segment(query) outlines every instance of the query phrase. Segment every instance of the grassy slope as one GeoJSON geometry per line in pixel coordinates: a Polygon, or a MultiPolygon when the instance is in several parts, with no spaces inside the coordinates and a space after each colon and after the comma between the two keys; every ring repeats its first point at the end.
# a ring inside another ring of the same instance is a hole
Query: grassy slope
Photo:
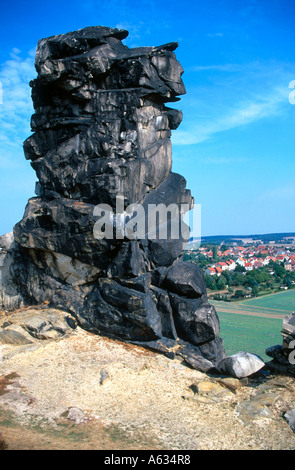
{"type": "Polygon", "coordinates": [[[234,303],[230,303],[212,301],[219,315],[221,330],[220,334],[224,341],[224,346],[228,355],[232,354],[240,350],[243,350],[257,354],[265,360],[271,360],[265,353],[266,348],[273,345],[282,343],[281,330],[283,317],[293,311],[295,311],[295,291],[291,290],[275,294],[234,303]],[[282,319],[259,317],[259,313],[278,314],[282,316],[282,319]],[[243,314],[228,313],[228,308],[235,309],[243,314]],[[255,312],[257,316],[246,315],[247,312],[251,313],[255,312]]]}
{"type": "Polygon", "coordinates": [[[227,355],[230,355],[242,350],[257,354],[264,360],[271,360],[265,353],[267,347],[277,344],[281,344],[282,338],[280,333],[282,324],[282,320],[249,316],[245,315],[239,315],[218,311],[220,322],[221,330],[220,334],[224,341],[224,345],[227,355]]]}
{"type": "Polygon", "coordinates": [[[270,312],[274,311],[274,309],[284,311],[286,311],[286,314],[290,313],[295,311],[295,289],[291,290],[285,291],[274,294],[261,297],[257,297],[246,301],[242,301],[241,304],[249,307],[260,307],[269,309],[270,312]]]}

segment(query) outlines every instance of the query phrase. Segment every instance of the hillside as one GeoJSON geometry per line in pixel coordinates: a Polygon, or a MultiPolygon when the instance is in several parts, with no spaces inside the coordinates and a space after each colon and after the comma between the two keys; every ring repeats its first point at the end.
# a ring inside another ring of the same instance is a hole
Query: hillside
{"type": "Polygon", "coordinates": [[[294,406],[295,390],[294,378],[260,375],[247,379],[232,379],[209,375],[190,368],[178,357],[171,359],[139,347],[91,334],[77,327],[72,333],[55,340],[38,341],[33,344],[2,347],[3,360],[0,364],[0,431],[8,449],[59,449],[146,450],[295,449],[295,436],[283,416],[286,411],[294,406]]]}

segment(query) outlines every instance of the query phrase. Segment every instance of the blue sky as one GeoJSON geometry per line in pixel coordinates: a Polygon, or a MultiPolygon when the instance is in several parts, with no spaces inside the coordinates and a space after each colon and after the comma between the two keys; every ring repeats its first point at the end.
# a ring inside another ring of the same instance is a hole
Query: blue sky
{"type": "Polygon", "coordinates": [[[290,89],[289,84],[295,77],[294,26],[295,0],[212,0],[202,1],[150,0],[134,2],[130,0],[42,1],[32,0],[28,3],[23,1],[6,2],[1,7],[1,24],[0,79],[2,87],[2,102],[0,109],[0,234],[10,231],[15,223],[21,219],[28,198],[34,196],[35,173],[23,156],[22,143],[30,134],[30,117],[33,112],[28,82],[35,77],[34,56],[37,41],[41,38],[90,26],[100,25],[128,29],[129,37],[123,42],[130,47],[158,45],[173,41],[180,42],[176,54],[184,70],[183,79],[187,92],[175,106],[183,111],[183,121],[172,137],[173,151],[173,171],[183,174],[196,202],[202,206],[202,235],[295,232],[294,216],[295,212],[295,105],[289,102],[290,89]]]}

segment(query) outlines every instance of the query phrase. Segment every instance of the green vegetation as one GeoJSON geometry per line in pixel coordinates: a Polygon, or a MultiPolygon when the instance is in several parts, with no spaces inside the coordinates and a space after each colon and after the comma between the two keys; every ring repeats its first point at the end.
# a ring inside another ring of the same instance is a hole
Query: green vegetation
{"type": "Polygon", "coordinates": [[[207,257],[206,257],[200,253],[196,254],[194,251],[190,253],[185,251],[183,256],[183,260],[185,261],[197,263],[200,268],[206,268],[208,265],[208,261],[207,257]]]}
{"type": "MultiPolygon", "coordinates": [[[[281,328],[284,317],[295,310],[295,271],[291,270],[284,256],[277,256],[284,253],[287,243],[285,236],[294,236],[294,234],[269,234],[245,237],[230,237],[203,237],[202,242],[202,251],[192,249],[185,253],[184,260],[196,263],[204,271],[209,302],[215,306],[220,320],[221,329],[220,334],[224,341],[224,346],[228,356],[242,350],[248,351],[259,355],[266,361],[271,360],[265,353],[265,349],[276,344],[282,344],[281,328]],[[237,261],[242,256],[246,262],[254,260],[254,269],[245,269],[252,267],[249,265],[245,267],[237,264],[235,270],[221,269],[226,265],[219,263],[231,260],[237,261]],[[205,274],[206,269],[213,266],[223,270],[212,275],[205,274]],[[268,264],[258,263],[270,255],[270,260],[268,264]],[[239,249],[243,245],[245,249],[239,249]]],[[[294,253],[295,245],[289,244],[287,254],[294,253]]]]}
{"type": "Polygon", "coordinates": [[[265,309],[270,313],[272,312],[286,315],[291,312],[295,311],[295,289],[291,290],[285,291],[271,295],[247,300],[240,303],[240,306],[244,306],[253,308],[257,307],[265,309]]]}
{"type": "Polygon", "coordinates": [[[218,246],[214,245],[212,250],[213,254],[213,261],[217,261],[218,257],[217,256],[217,250],[218,252],[217,247],[218,246]]]}
{"type": "Polygon", "coordinates": [[[282,320],[276,319],[250,316],[231,313],[226,312],[217,307],[217,310],[220,321],[220,326],[221,330],[220,335],[223,339],[224,343],[224,347],[228,356],[242,350],[247,351],[258,355],[265,361],[269,361],[272,359],[265,354],[266,348],[276,344],[282,344],[282,338],[280,333],[282,325],[282,320]]]}
{"type": "Polygon", "coordinates": [[[277,344],[282,344],[282,340],[281,331],[283,318],[287,315],[295,310],[295,290],[289,290],[283,292],[233,303],[224,302],[210,301],[215,307],[220,320],[220,335],[224,341],[224,346],[227,354],[230,355],[242,350],[258,354],[265,361],[271,360],[265,353],[265,349],[270,346],[277,344]]]}
{"type": "Polygon", "coordinates": [[[242,266],[238,266],[234,271],[223,271],[222,275],[216,276],[205,275],[206,287],[212,291],[223,291],[228,288],[226,295],[222,297],[218,296],[213,298],[227,300],[238,300],[245,297],[246,294],[256,297],[260,295],[270,294],[275,291],[279,291],[283,287],[291,288],[294,286],[295,276],[295,272],[287,272],[282,266],[277,263],[270,263],[270,265],[266,267],[257,268],[247,272],[242,266]]]}
{"type": "MultiPolygon", "coordinates": [[[[214,276],[205,274],[205,280],[209,295],[214,294],[213,298],[216,300],[235,301],[251,296],[255,297],[278,292],[285,287],[289,289],[295,288],[295,271],[291,272],[286,270],[283,265],[279,262],[270,261],[268,265],[248,271],[241,265],[237,265],[234,271],[224,270],[220,276],[214,276]]],[[[231,257],[217,257],[217,246],[209,244],[205,246],[213,251],[213,260],[209,259],[201,253],[195,252],[184,252],[184,260],[195,263],[205,272],[206,268],[212,264],[212,261],[217,262],[229,260],[231,257]]],[[[228,247],[222,244],[221,251],[225,251],[228,247]]]]}

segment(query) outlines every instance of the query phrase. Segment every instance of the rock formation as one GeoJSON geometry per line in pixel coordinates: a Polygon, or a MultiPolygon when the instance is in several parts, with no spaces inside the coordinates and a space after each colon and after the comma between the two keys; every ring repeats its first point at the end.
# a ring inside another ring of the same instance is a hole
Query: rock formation
{"type": "Polygon", "coordinates": [[[284,318],[282,327],[281,334],[283,338],[282,345],[275,345],[268,348],[265,351],[268,356],[273,359],[267,363],[267,367],[273,372],[289,375],[295,377],[295,311],[284,318]]]}
{"type": "Polygon", "coordinates": [[[225,357],[219,333],[219,321],[214,307],[208,304],[203,274],[195,264],[182,262],[183,243],[188,239],[188,228],[183,221],[184,213],[193,207],[193,200],[183,177],[172,172],[171,131],[177,128],[182,119],[182,112],[165,105],[178,99],[186,91],[181,78],[183,71],[174,53],[178,43],[171,43],[156,47],[129,48],[120,42],[128,35],[128,31],[101,27],[90,27],[81,30],[39,40],[35,64],[38,75],[31,83],[34,108],[31,124],[33,133],[24,143],[24,152],[37,174],[36,197],[29,200],[22,220],[15,225],[13,233],[1,238],[1,300],[3,309],[10,310],[20,306],[47,303],[53,308],[70,312],[84,328],[102,334],[110,335],[171,354],[178,353],[197,369],[210,370],[225,357]],[[159,206],[174,209],[164,221],[156,216],[159,206]],[[173,229],[179,229],[179,236],[174,236],[173,229]]]}

